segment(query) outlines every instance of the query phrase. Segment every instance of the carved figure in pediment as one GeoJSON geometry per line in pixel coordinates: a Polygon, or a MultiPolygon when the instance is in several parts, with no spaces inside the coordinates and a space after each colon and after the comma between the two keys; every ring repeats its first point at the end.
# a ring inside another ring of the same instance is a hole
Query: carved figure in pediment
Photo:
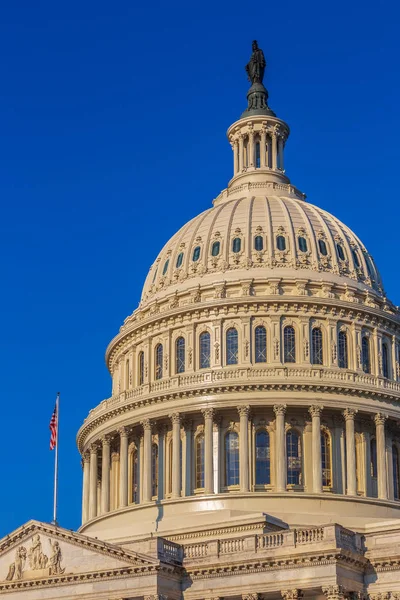
{"type": "Polygon", "coordinates": [[[42,546],[39,534],[35,534],[32,539],[32,546],[29,550],[28,555],[29,562],[31,570],[34,570],[46,568],[48,560],[48,558],[42,551],[42,546]]]}
{"type": "Polygon", "coordinates": [[[26,547],[22,546],[16,550],[15,561],[10,565],[8,573],[6,579],[7,581],[18,580],[22,578],[22,574],[26,559],[27,555],[26,547]]]}
{"type": "Polygon", "coordinates": [[[49,559],[50,575],[64,574],[65,568],[61,568],[62,554],[61,549],[57,540],[53,542],[50,538],[49,541],[52,550],[52,554],[49,559]]]}

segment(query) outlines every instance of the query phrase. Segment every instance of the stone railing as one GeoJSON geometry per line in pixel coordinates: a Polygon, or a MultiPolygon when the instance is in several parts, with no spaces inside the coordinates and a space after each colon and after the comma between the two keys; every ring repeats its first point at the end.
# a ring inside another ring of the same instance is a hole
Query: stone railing
{"type": "Polygon", "coordinates": [[[319,527],[285,530],[278,532],[268,533],[228,539],[205,541],[189,544],[183,546],[184,564],[212,558],[222,558],[227,555],[239,554],[244,555],[272,553],[281,549],[300,549],[317,543],[320,547],[335,548],[342,548],[355,552],[362,552],[361,540],[360,536],[336,524],[319,527]]]}
{"type": "Polygon", "coordinates": [[[98,406],[90,411],[86,421],[90,421],[99,415],[133,400],[150,397],[185,389],[202,389],[217,384],[234,382],[242,384],[263,383],[286,384],[291,382],[295,383],[300,380],[302,384],[313,383],[317,381],[325,382],[343,387],[343,383],[351,389],[379,393],[386,392],[395,396],[400,395],[400,383],[371,375],[337,368],[311,367],[294,366],[290,367],[283,366],[260,368],[243,368],[239,366],[234,368],[225,368],[221,370],[213,370],[190,374],[176,375],[129,390],[102,401],[98,406]]]}
{"type": "Polygon", "coordinates": [[[157,538],[157,557],[162,561],[167,563],[178,564],[182,564],[183,554],[183,550],[180,545],[170,541],[163,538],[157,538]]]}

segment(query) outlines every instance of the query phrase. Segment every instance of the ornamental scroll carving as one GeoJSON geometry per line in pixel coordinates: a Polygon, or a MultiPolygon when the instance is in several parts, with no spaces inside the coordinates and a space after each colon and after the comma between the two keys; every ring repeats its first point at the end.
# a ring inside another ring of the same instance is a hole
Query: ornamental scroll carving
{"type": "MultiPolygon", "coordinates": [[[[27,550],[23,545],[17,548],[14,562],[10,564],[6,580],[10,581],[22,579],[25,572],[46,571],[48,573],[37,573],[37,575],[59,575],[64,573],[66,569],[61,566],[62,558],[62,552],[58,541],[49,539],[48,540],[51,552],[50,556],[46,555],[43,551],[40,535],[37,534],[32,537],[32,546],[27,550]],[[28,569],[26,569],[26,564],[28,560],[28,569]]],[[[36,573],[32,573],[33,578],[36,573]]]]}

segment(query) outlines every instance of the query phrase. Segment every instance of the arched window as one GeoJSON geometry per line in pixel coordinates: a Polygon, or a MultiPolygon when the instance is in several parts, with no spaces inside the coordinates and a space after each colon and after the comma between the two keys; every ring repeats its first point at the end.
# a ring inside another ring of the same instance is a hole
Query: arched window
{"type": "Polygon", "coordinates": [[[296,352],[295,331],[292,326],[286,326],[284,329],[284,363],[296,363],[296,352]]]}
{"type": "Polygon", "coordinates": [[[162,344],[157,344],[156,348],[155,349],[155,379],[158,380],[162,378],[163,376],[163,348],[162,344]]]}
{"type": "Polygon", "coordinates": [[[163,270],[162,273],[163,277],[167,272],[169,264],[169,260],[168,258],[164,264],[163,270]]]}
{"type": "Polygon", "coordinates": [[[193,253],[192,258],[193,262],[197,262],[199,260],[200,256],[201,249],[200,246],[196,246],[193,251],[193,253]]]}
{"type": "Polygon", "coordinates": [[[153,277],[152,283],[154,283],[157,275],[158,270],[158,266],[155,270],[153,277]]]}
{"type": "Polygon", "coordinates": [[[125,389],[129,389],[130,385],[130,362],[128,358],[125,363],[125,389]]]}
{"type": "Polygon", "coordinates": [[[196,488],[204,488],[204,434],[200,434],[196,437],[195,448],[195,474],[196,488]]]}
{"type": "Polygon", "coordinates": [[[200,356],[199,365],[200,368],[210,368],[210,336],[209,332],[202,332],[199,337],[199,352],[200,356]]]}
{"type": "Polygon", "coordinates": [[[394,497],[396,500],[400,500],[400,469],[399,454],[398,449],[396,445],[392,445],[392,449],[393,471],[393,477],[394,497]]]}
{"type": "Polygon", "coordinates": [[[331,457],[331,442],[330,435],[325,431],[321,431],[321,449],[322,471],[322,480],[323,486],[327,487],[331,487],[332,483],[331,457]]]}
{"type": "Polygon", "coordinates": [[[370,465],[371,477],[373,478],[377,478],[377,448],[376,439],[372,438],[370,442],[370,459],[371,463],[370,465]]]}
{"type": "Polygon", "coordinates": [[[231,486],[239,484],[239,435],[235,432],[231,431],[226,435],[225,440],[225,476],[226,486],[231,486]]]}
{"type": "Polygon", "coordinates": [[[215,241],[212,245],[212,251],[211,253],[213,257],[215,257],[219,255],[220,251],[220,243],[219,241],[215,241]]]}
{"type": "Polygon", "coordinates": [[[276,241],[278,250],[283,251],[286,249],[286,240],[284,236],[280,235],[278,237],[277,235],[276,241]]]}
{"type": "Polygon", "coordinates": [[[264,430],[256,432],[255,444],[256,472],[256,485],[266,485],[270,484],[270,440],[268,432],[264,430]]]}
{"type": "Polygon", "coordinates": [[[362,337],[362,368],[365,373],[370,373],[371,368],[370,365],[370,349],[369,340],[367,336],[362,337]]]}
{"type": "Polygon", "coordinates": [[[141,351],[138,356],[138,385],[142,385],[144,382],[144,353],[145,352],[141,351]]]}
{"type": "Polygon", "coordinates": [[[240,238],[237,237],[233,239],[232,244],[232,250],[235,254],[236,253],[240,252],[241,248],[241,238],[240,238]]]}
{"type": "Polygon", "coordinates": [[[323,365],[323,338],[321,329],[317,327],[312,330],[312,363],[316,365],[323,365]]]}
{"type": "Polygon", "coordinates": [[[389,378],[389,358],[388,347],[386,343],[382,343],[382,367],[383,377],[388,378],[389,378]]]}
{"type": "Polygon", "coordinates": [[[152,444],[152,495],[153,497],[158,495],[158,447],[156,443],[152,444]]]}
{"type": "Polygon", "coordinates": [[[328,252],[326,243],[323,239],[319,239],[318,242],[319,250],[321,255],[326,256],[327,256],[328,252]]]}
{"type": "Polygon", "coordinates": [[[136,449],[134,449],[131,456],[131,467],[132,471],[131,472],[132,480],[131,503],[137,503],[139,499],[138,498],[138,454],[136,449]]]}
{"type": "Polygon", "coordinates": [[[175,355],[176,373],[183,373],[185,370],[185,341],[183,337],[178,337],[175,343],[175,355]]]}
{"type": "Polygon", "coordinates": [[[343,248],[341,244],[337,243],[336,246],[338,255],[340,260],[344,261],[345,260],[345,256],[343,248]]]}
{"type": "Polygon", "coordinates": [[[263,249],[263,237],[260,235],[259,235],[254,238],[254,247],[256,251],[262,251],[263,249]]]}
{"type": "Polygon", "coordinates": [[[355,266],[357,267],[355,268],[360,268],[360,263],[358,255],[356,251],[354,250],[352,250],[352,254],[355,266]]]}
{"type": "Polygon", "coordinates": [[[286,435],[287,459],[287,481],[289,485],[300,485],[301,477],[301,442],[299,433],[291,428],[286,435]]]}
{"type": "Polygon", "coordinates": [[[267,357],[266,353],[267,349],[267,345],[266,328],[263,326],[257,326],[255,329],[255,363],[264,363],[267,361],[267,357]]]}
{"type": "Polygon", "coordinates": [[[255,147],[255,162],[256,168],[260,168],[260,142],[257,141],[255,147]]]}
{"type": "Polygon", "coordinates": [[[299,236],[301,237],[298,237],[298,242],[300,251],[305,252],[307,252],[308,249],[307,244],[307,240],[303,236],[299,236]]]}
{"type": "Polygon", "coordinates": [[[182,266],[183,260],[183,256],[184,256],[183,252],[180,252],[177,258],[176,264],[176,268],[180,268],[182,266]]]}
{"type": "Polygon", "coordinates": [[[340,331],[338,335],[338,364],[340,368],[348,368],[348,346],[347,333],[344,331],[340,331]]]}
{"type": "Polygon", "coordinates": [[[226,364],[229,365],[238,364],[238,331],[234,328],[229,328],[226,333],[226,364]]]}

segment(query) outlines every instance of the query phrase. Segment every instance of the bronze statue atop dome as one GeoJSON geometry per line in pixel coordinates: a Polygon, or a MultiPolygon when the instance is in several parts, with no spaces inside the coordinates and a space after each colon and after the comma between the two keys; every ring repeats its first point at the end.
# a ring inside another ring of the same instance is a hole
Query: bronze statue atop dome
{"type": "Polygon", "coordinates": [[[252,55],[248,63],[245,68],[248,75],[248,78],[251,84],[258,83],[262,83],[263,81],[266,64],[266,62],[263,51],[259,48],[256,40],[254,40],[252,44],[252,55]]]}

